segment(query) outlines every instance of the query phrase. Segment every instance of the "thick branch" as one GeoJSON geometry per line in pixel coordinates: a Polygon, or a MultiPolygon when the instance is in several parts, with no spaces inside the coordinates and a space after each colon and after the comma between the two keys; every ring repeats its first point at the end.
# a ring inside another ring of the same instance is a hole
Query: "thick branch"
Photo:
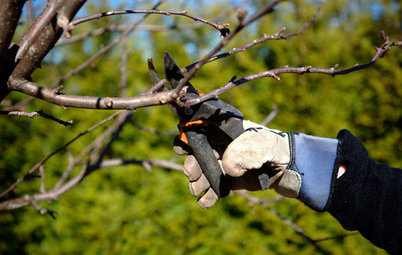
{"type": "Polygon", "coordinates": [[[52,20],[56,13],[61,7],[64,1],[61,0],[56,0],[52,1],[48,1],[48,2],[45,8],[35,21],[21,38],[17,44],[19,47],[16,57],[16,62],[23,57],[30,47],[36,40],[41,33],[43,28],[52,20]]]}
{"type": "MultiPolygon", "coordinates": [[[[29,48],[29,49],[22,59],[15,68],[11,76],[25,78],[29,76],[37,67],[39,67],[42,60],[54,46],[54,45],[61,35],[63,31],[61,27],[57,25],[57,19],[53,19],[43,28],[36,28],[41,30],[41,31],[38,37],[35,41],[29,48]]],[[[76,13],[87,0],[77,0],[75,1],[64,1],[64,3],[60,10],[57,13],[58,18],[63,17],[64,20],[70,20],[74,17],[76,13]]]]}
{"type": "Polygon", "coordinates": [[[10,44],[20,17],[25,0],[3,0],[1,3],[2,5],[0,9],[0,66],[0,102],[8,95],[9,91],[6,84],[8,77],[12,71],[12,67],[13,63],[7,63],[12,61],[6,61],[6,59],[10,57],[8,53],[8,49],[10,44]]]}
{"type": "Polygon", "coordinates": [[[20,17],[25,0],[2,0],[1,4],[0,13],[0,32],[1,30],[0,37],[0,63],[2,63],[4,59],[7,50],[10,44],[20,17]]]}
{"type": "Polygon", "coordinates": [[[26,80],[17,78],[10,78],[9,83],[12,89],[53,104],[68,107],[91,109],[101,109],[118,110],[122,109],[127,110],[133,110],[137,108],[149,106],[162,105],[176,100],[172,91],[167,91],[149,95],[140,95],[133,97],[120,98],[118,97],[99,97],[81,96],[62,94],[48,88],[26,80]]]}

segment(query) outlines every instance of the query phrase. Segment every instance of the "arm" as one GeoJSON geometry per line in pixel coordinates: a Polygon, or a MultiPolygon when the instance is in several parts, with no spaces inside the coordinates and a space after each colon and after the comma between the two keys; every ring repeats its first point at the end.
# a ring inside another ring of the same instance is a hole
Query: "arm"
{"type": "MultiPolygon", "coordinates": [[[[255,127],[249,128],[245,127],[246,132],[241,135],[228,145],[222,156],[222,166],[232,189],[262,190],[255,174],[262,170],[268,171],[270,178],[268,186],[284,196],[297,198],[313,209],[319,211],[329,211],[342,225],[345,229],[358,231],[374,244],[386,250],[393,255],[401,252],[402,242],[402,170],[376,164],[369,157],[363,145],[348,130],[342,130],[338,135],[337,139],[315,137],[299,133],[286,133],[276,130],[271,130],[254,123],[247,122],[255,127]]],[[[190,180],[190,189],[192,194],[198,196],[204,191],[207,191],[198,201],[203,208],[207,208],[213,205],[218,199],[214,194],[207,181],[203,177],[195,158],[190,155],[186,159],[184,166],[185,173],[190,180]]]]}
{"type": "Polygon", "coordinates": [[[366,150],[359,140],[346,130],[341,130],[338,135],[339,144],[338,149],[338,162],[347,166],[347,170],[344,174],[334,181],[333,188],[328,210],[342,225],[345,229],[352,230],[357,230],[365,237],[374,244],[386,250],[392,254],[400,254],[402,250],[402,169],[391,168],[386,165],[379,165],[370,159],[366,150]]]}

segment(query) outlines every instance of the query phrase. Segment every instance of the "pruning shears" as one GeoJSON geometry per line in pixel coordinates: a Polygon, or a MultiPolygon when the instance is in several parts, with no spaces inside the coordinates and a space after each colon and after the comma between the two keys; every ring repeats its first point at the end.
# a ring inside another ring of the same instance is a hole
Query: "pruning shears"
{"type": "MultiPolygon", "coordinates": [[[[179,118],[180,140],[186,143],[197,160],[212,189],[214,190],[218,197],[223,197],[228,195],[230,190],[224,174],[218,161],[214,154],[213,149],[222,155],[228,144],[244,132],[243,123],[243,113],[231,105],[219,99],[213,98],[191,106],[185,107],[175,107],[172,111],[176,112],[179,118]]],[[[164,68],[167,81],[170,85],[171,89],[175,89],[184,75],[169,54],[165,51],[164,58],[164,68]]],[[[201,93],[197,90],[188,82],[186,85],[187,89],[186,94],[181,100],[186,100],[192,98],[199,97],[201,93]]],[[[267,174],[261,172],[258,178],[263,190],[268,189],[268,182],[269,178],[267,174]]],[[[155,85],[159,80],[152,63],[149,60],[151,78],[155,85]]],[[[172,108],[172,104],[168,107],[172,108]]]]}

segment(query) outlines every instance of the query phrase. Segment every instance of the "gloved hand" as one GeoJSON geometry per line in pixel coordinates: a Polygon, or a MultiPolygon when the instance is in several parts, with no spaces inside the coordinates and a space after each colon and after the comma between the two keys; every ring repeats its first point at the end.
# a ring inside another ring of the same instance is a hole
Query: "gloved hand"
{"type": "MultiPolygon", "coordinates": [[[[287,197],[298,198],[317,210],[324,210],[329,196],[332,172],[336,156],[337,140],[308,136],[303,134],[285,133],[277,130],[273,130],[249,121],[243,121],[245,132],[231,142],[223,152],[215,154],[221,164],[231,190],[245,189],[253,191],[262,189],[258,180],[258,175],[264,170],[269,176],[269,188],[275,189],[279,193],[287,197]]],[[[190,182],[190,193],[197,197],[205,191],[198,201],[199,205],[203,208],[208,208],[215,204],[219,199],[212,189],[193,155],[188,154],[184,163],[184,172],[190,182]]],[[[176,138],[174,148],[176,154],[183,155],[188,153],[187,147],[176,138]]]]}

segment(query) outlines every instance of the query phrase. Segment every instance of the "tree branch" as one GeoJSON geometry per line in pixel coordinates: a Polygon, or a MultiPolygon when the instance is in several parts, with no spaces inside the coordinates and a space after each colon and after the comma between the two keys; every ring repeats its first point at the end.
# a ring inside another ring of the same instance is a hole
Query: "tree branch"
{"type": "MultiPolygon", "coordinates": [[[[97,29],[72,36],[68,38],[61,39],[56,43],[55,47],[61,46],[83,40],[91,36],[96,36],[101,35],[107,32],[123,32],[132,26],[130,25],[111,24],[111,25],[97,29]]],[[[179,30],[192,29],[200,28],[206,25],[202,23],[194,23],[192,24],[183,24],[175,26],[161,25],[155,25],[151,24],[141,25],[137,26],[136,31],[144,30],[151,31],[179,30]]]]}
{"type": "Polygon", "coordinates": [[[53,104],[69,107],[89,109],[132,110],[142,107],[160,105],[175,101],[177,98],[174,97],[172,91],[166,91],[157,93],[150,95],[140,95],[133,97],[119,98],[121,97],[99,97],[81,96],[62,94],[58,93],[54,90],[42,86],[33,82],[30,82],[24,79],[16,78],[9,78],[9,84],[12,89],[53,104]]]}
{"type": "MultiPolygon", "coordinates": [[[[54,45],[61,35],[63,31],[62,27],[56,24],[58,19],[50,19],[50,21],[44,28],[36,27],[35,33],[37,39],[30,45],[29,49],[21,60],[17,65],[13,71],[12,76],[16,77],[25,78],[29,76],[40,64],[42,60],[54,46],[54,45]],[[40,29],[40,33],[36,31],[40,29]]],[[[63,5],[57,13],[57,15],[59,18],[63,17],[63,20],[71,20],[86,1],[87,0],[77,0],[75,1],[64,1],[63,5]]],[[[56,13],[52,16],[55,17],[56,13]]]]}
{"type": "Polygon", "coordinates": [[[244,28],[258,19],[269,13],[273,11],[275,6],[281,2],[281,0],[274,0],[274,1],[266,5],[260,10],[253,15],[249,20],[245,21],[244,20],[246,13],[240,11],[238,15],[239,21],[239,25],[235,29],[235,30],[223,38],[214,49],[213,49],[201,60],[189,70],[188,74],[183,78],[175,89],[175,95],[179,95],[180,92],[187,83],[198,71],[204,64],[208,62],[208,60],[226,45],[234,37],[244,28]]]}
{"type": "MultiPolygon", "coordinates": [[[[130,33],[136,29],[139,24],[145,20],[145,18],[150,14],[146,14],[133,25],[129,27],[128,28],[128,29],[124,31],[125,32],[106,46],[102,48],[83,63],[74,69],[69,72],[63,77],[58,81],[50,86],[51,87],[48,88],[53,89],[61,85],[68,79],[82,70],[88,66],[99,57],[111,49],[120,42],[130,33]]],[[[35,97],[31,98],[29,98],[11,107],[8,107],[7,110],[10,110],[19,109],[23,107],[34,99],[35,97]]],[[[152,9],[156,9],[161,3],[161,1],[160,1],[154,5],[152,9]]]]}
{"type": "Polygon", "coordinates": [[[350,68],[345,69],[341,70],[336,70],[338,64],[330,68],[320,68],[308,66],[302,67],[293,67],[285,66],[254,74],[245,77],[237,80],[228,82],[227,84],[217,89],[207,93],[199,97],[189,99],[184,102],[181,102],[179,105],[184,107],[194,105],[206,100],[217,97],[218,95],[238,86],[253,80],[267,77],[271,77],[280,81],[279,74],[288,73],[302,74],[309,73],[316,73],[330,75],[332,76],[348,74],[355,71],[365,69],[371,66],[376,62],[378,58],[383,56],[393,46],[400,46],[402,43],[401,41],[393,42],[386,40],[381,46],[376,48],[376,53],[368,63],[360,65],[356,65],[350,68]]]}
{"type": "Polygon", "coordinates": [[[278,113],[278,108],[276,104],[273,104],[272,106],[272,110],[260,124],[264,126],[268,125],[276,116],[278,113]]]}
{"type": "Polygon", "coordinates": [[[211,26],[219,31],[221,31],[227,27],[227,24],[221,25],[207,20],[193,15],[188,14],[186,11],[171,11],[157,10],[154,9],[150,10],[132,10],[114,11],[110,11],[81,18],[69,23],[67,27],[68,34],[70,32],[78,25],[85,22],[109,16],[117,15],[130,14],[155,14],[169,16],[183,16],[189,18],[193,20],[198,21],[211,26]]]}
{"type": "Polygon", "coordinates": [[[171,161],[161,160],[150,159],[148,160],[138,160],[134,158],[132,159],[111,159],[105,160],[100,164],[100,168],[112,167],[126,165],[132,164],[145,166],[144,165],[144,164],[148,164],[153,166],[179,171],[183,172],[182,165],[178,164],[171,161]]]}
{"type": "MultiPolygon", "coordinates": [[[[282,34],[286,29],[286,27],[282,27],[279,31],[271,35],[264,34],[263,37],[254,40],[241,47],[235,48],[227,52],[214,56],[213,56],[207,60],[207,63],[212,62],[221,58],[241,52],[245,51],[250,48],[265,41],[270,40],[285,40],[291,37],[296,36],[301,34],[313,23],[314,23],[325,1],[326,0],[322,0],[319,6],[315,12],[313,16],[308,22],[304,24],[302,28],[295,32],[290,33],[283,35],[282,34]]],[[[196,62],[182,69],[182,72],[186,72],[195,66],[199,62],[196,62]]]]}
{"type": "MultiPolygon", "coordinates": [[[[136,108],[150,106],[165,104],[175,101],[180,97],[175,90],[166,91],[150,94],[154,91],[148,91],[146,95],[141,95],[133,97],[124,98],[104,97],[106,98],[98,97],[80,96],[60,94],[55,91],[26,80],[15,78],[10,78],[9,84],[12,89],[46,101],[55,104],[67,107],[72,107],[92,109],[121,109],[132,110],[136,108]]],[[[382,57],[393,46],[399,46],[402,42],[391,42],[384,36],[387,40],[379,47],[376,48],[376,53],[369,63],[361,65],[356,65],[351,68],[340,70],[336,70],[337,65],[331,68],[318,68],[309,66],[301,67],[292,67],[286,66],[250,75],[235,81],[231,81],[222,87],[196,98],[189,99],[184,102],[178,102],[182,106],[190,106],[215,97],[220,94],[240,85],[259,78],[270,77],[280,80],[278,74],[289,73],[295,73],[299,74],[310,73],[317,73],[331,75],[331,76],[347,74],[351,72],[367,68],[373,65],[379,57],[382,57]]],[[[202,60],[192,69],[194,74],[194,70],[198,70],[204,60],[202,60]]],[[[152,88],[154,89],[159,87],[165,83],[165,78],[152,88]]],[[[186,80],[186,76],[179,82],[181,83],[186,80]]],[[[234,34],[233,32],[229,37],[234,34]]]]}
{"type": "Polygon", "coordinates": [[[28,112],[16,111],[0,111],[0,115],[17,116],[24,117],[33,118],[37,116],[40,116],[54,121],[65,126],[73,125],[73,120],[68,121],[64,121],[57,118],[51,115],[45,113],[41,111],[28,112]]]}
{"type": "MultiPolygon", "coordinates": [[[[268,35],[264,34],[262,38],[257,39],[243,46],[236,48],[224,53],[210,57],[205,63],[209,63],[214,61],[237,53],[242,52],[254,46],[267,40],[281,40],[286,39],[290,37],[298,35],[302,33],[315,21],[317,16],[321,9],[324,2],[324,0],[322,0],[319,6],[310,21],[305,24],[301,29],[295,32],[286,34],[287,35],[280,35],[287,29],[283,26],[279,31],[272,35],[268,35]]],[[[150,94],[154,92],[157,91],[166,84],[167,80],[166,79],[162,79],[149,90],[146,93],[150,94]]],[[[181,69],[181,72],[186,73],[202,61],[198,61],[191,64],[181,69]]]]}
{"type": "MultiPolygon", "coordinates": [[[[60,46],[71,43],[88,38],[87,37],[100,35],[108,31],[110,32],[117,31],[125,31],[131,26],[127,25],[112,24],[108,26],[80,34],[72,36],[69,38],[62,39],[57,42],[55,46],[60,46]]],[[[191,24],[167,25],[157,25],[151,24],[141,25],[137,26],[136,30],[160,31],[171,30],[176,30],[195,29],[200,28],[208,24],[204,23],[191,23],[191,24]]],[[[211,19],[211,23],[217,23],[222,20],[229,16],[230,14],[239,9],[240,6],[250,0],[244,0],[238,5],[233,7],[228,10],[224,13],[217,16],[211,19]]]]}
{"type": "Polygon", "coordinates": [[[52,20],[58,10],[62,7],[63,1],[61,0],[48,1],[48,2],[45,8],[42,12],[21,38],[17,44],[19,48],[15,58],[15,63],[24,56],[28,50],[30,46],[34,43],[41,33],[43,28],[52,20]]]}
{"type": "Polygon", "coordinates": [[[0,63],[3,63],[6,53],[10,44],[20,17],[25,0],[2,0],[2,5],[0,9],[0,31],[3,31],[0,34],[0,63]]]}
{"type": "MultiPolygon", "coordinates": [[[[277,39],[275,40],[285,39],[300,34],[305,31],[306,28],[314,22],[321,8],[323,1],[317,9],[311,20],[302,27],[299,31],[281,36],[280,34],[284,31],[284,27],[278,32],[273,35],[265,35],[261,38],[253,41],[246,45],[239,48],[232,49],[231,51],[221,54],[217,56],[210,57],[205,63],[211,62],[220,58],[240,52],[245,50],[257,44],[269,39],[277,39]]],[[[86,67],[101,55],[108,51],[110,49],[116,44],[125,38],[129,32],[139,25],[142,20],[139,20],[134,26],[127,30],[121,36],[111,43],[105,47],[104,47],[82,64],[78,67],[71,71],[56,83],[49,88],[54,88],[57,86],[61,85],[64,81],[85,68],[86,67]]],[[[164,85],[168,81],[164,78],[145,94],[151,94],[156,91],[164,85]]],[[[182,69],[182,72],[186,72],[197,65],[199,65],[202,60],[192,64],[182,69]]],[[[265,12],[268,13],[273,10],[273,6],[281,1],[278,1],[271,4],[267,5],[265,12]]],[[[176,92],[171,96],[177,97],[176,92]]],[[[13,109],[16,107],[8,108],[9,109],[13,109]]],[[[159,5],[157,5],[152,8],[155,8],[159,5]]],[[[249,24],[250,20],[246,23],[249,24]]],[[[262,15],[261,13],[257,15],[262,15]]],[[[252,18],[254,20],[256,19],[252,18]]]]}
{"type": "Polygon", "coordinates": [[[102,146],[106,139],[108,137],[120,126],[122,122],[126,117],[126,115],[132,113],[120,114],[116,121],[108,127],[106,129],[103,133],[99,135],[74,158],[70,157],[69,159],[69,163],[66,169],[61,176],[56,184],[53,189],[57,190],[62,186],[69,176],[74,167],[75,167],[81,162],[85,155],[92,151],[90,158],[90,162],[95,157],[94,154],[97,154],[98,150],[102,146]]]}
{"type": "Polygon", "coordinates": [[[33,4],[33,0],[27,0],[27,16],[28,26],[31,26],[32,25],[34,21],[34,17],[33,4]]]}
{"type": "Polygon", "coordinates": [[[9,91],[6,83],[7,83],[8,78],[12,71],[13,61],[9,61],[9,57],[11,59],[10,53],[8,49],[9,47],[20,17],[25,0],[2,0],[2,5],[0,9],[0,31],[2,31],[0,34],[0,102],[8,95],[9,91]]]}
{"type": "MultiPolygon", "coordinates": [[[[22,207],[30,205],[34,205],[33,202],[38,203],[36,202],[51,200],[55,200],[61,195],[69,190],[75,186],[85,177],[88,170],[88,166],[84,166],[78,175],[71,179],[66,183],[60,187],[56,189],[52,189],[48,192],[31,195],[27,195],[12,199],[0,202],[0,211],[14,210],[22,207]]],[[[100,164],[98,169],[106,167],[117,166],[130,164],[141,165],[143,166],[147,164],[155,166],[173,170],[182,171],[182,166],[173,162],[169,161],[161,160],[141,160],[131,159],[127,160],[121,159],[109,159],[111,160],[106,160],[100,164]]]]}

